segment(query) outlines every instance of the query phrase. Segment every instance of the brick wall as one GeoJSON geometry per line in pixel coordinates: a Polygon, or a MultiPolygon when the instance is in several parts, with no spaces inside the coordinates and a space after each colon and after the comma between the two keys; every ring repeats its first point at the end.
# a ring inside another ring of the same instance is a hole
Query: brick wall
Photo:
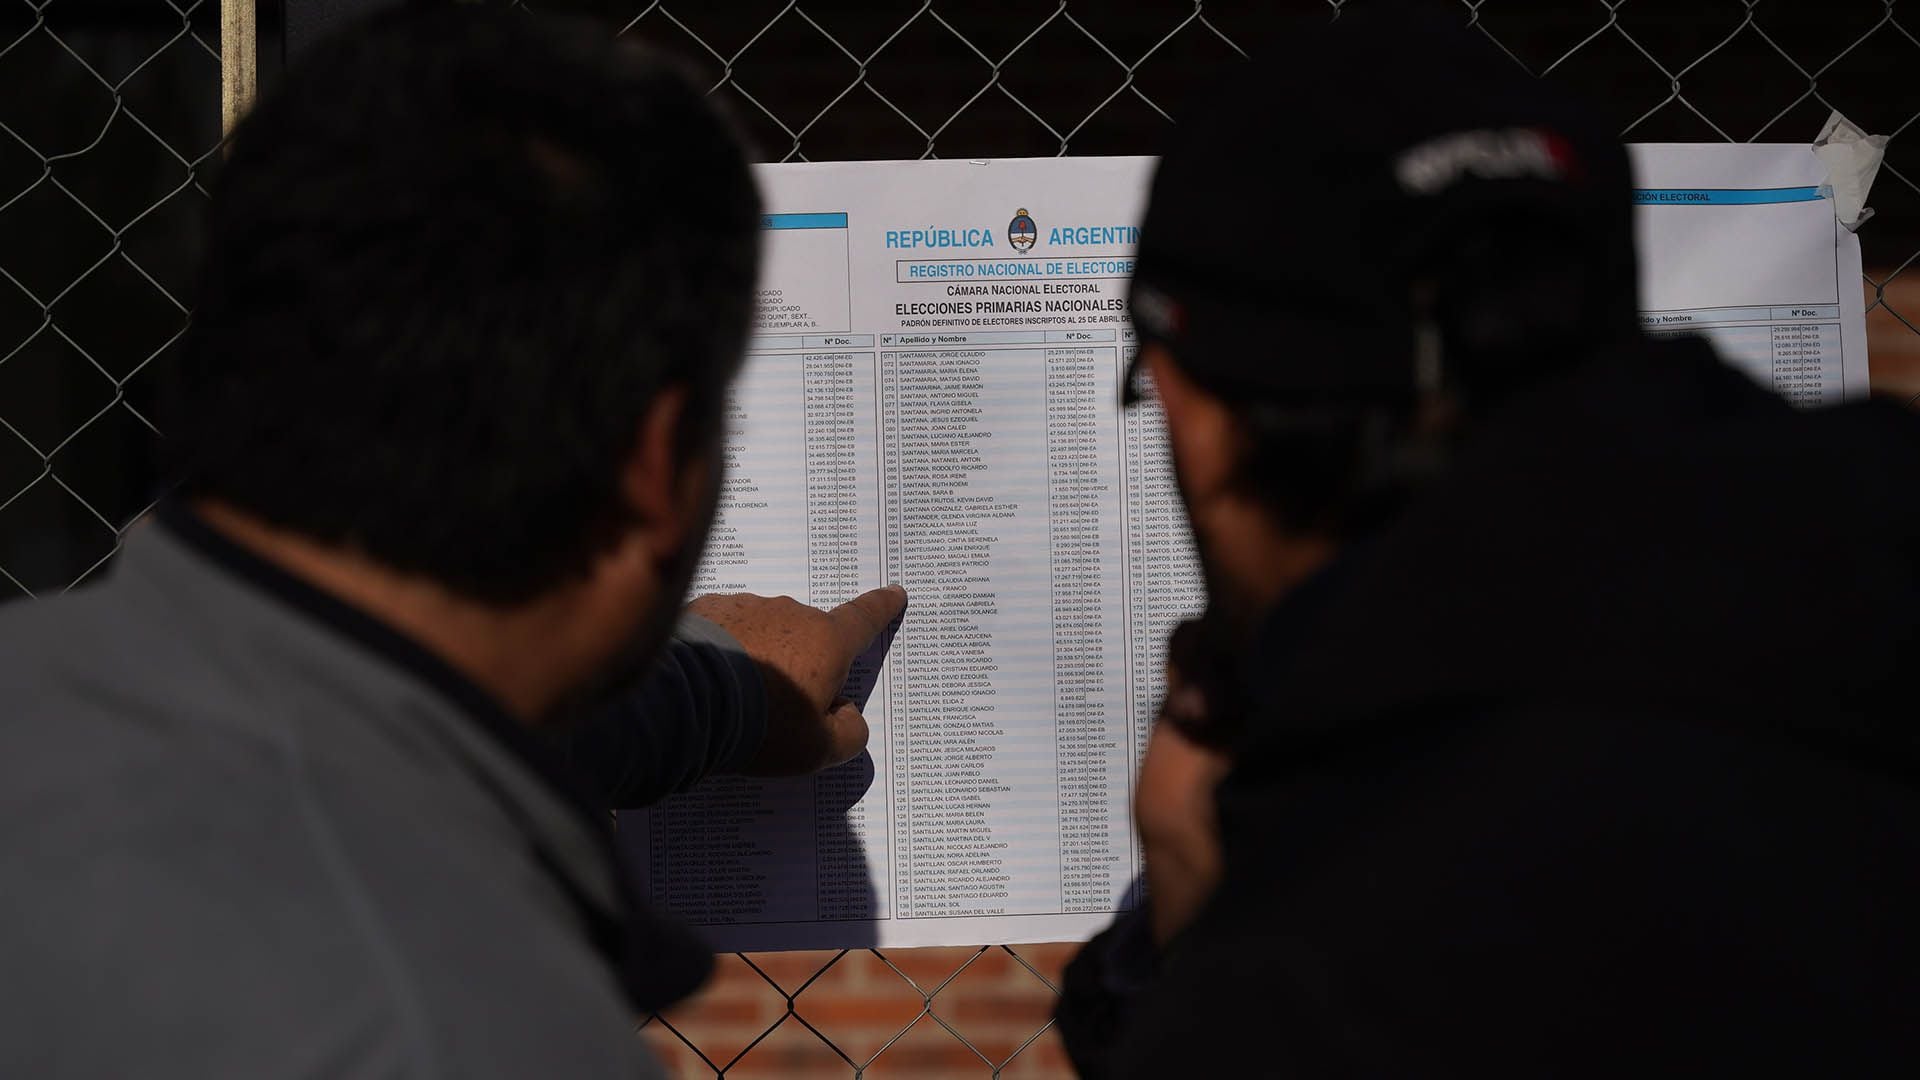
{"type": "Polygon", "coordinates": [[[1920,335],[1902,319],[1914,319],[1920,312],[1920,279],[1908,273],[1888,280],[1896,268],[1877,268],[1870,265],[1867,269],[1868,278],[1885,283],[1885,304],[1876,308],[1874,290],[1869,287],[1866,293],[1870,376],[1875,392],[1920,406],[1920,335]]]}
{"type": "Polygon", "coordinates": [[[700,994],[643,1028],[643,1037],[677,1077],[765,1078],[851,1077],[861,1065],[868,1078],[986,1078],[1004,1064],[1000,1076],[1011,1078],[1071,1077],[1057,1034],[1047,1029],[1061,970],[1079,946],[1051,945],[776,953],[721,956],[713,979],[700,994]],[[847,1055],[836,1054],[822,1035],[847,1055]]]}

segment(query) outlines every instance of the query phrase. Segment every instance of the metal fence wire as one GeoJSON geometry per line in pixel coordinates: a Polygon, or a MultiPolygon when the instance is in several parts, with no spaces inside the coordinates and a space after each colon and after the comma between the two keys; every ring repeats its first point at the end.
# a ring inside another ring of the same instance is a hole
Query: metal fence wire
{"type": "MultiPolygon", "coordinates": [[[[96,575],[154,499],[152,385],[185,326],[197,222],[220,145],[218,0],[0,0],[0,597],[60,592],[96,575]]],[[[512,0],[541,9],[591,9],[617,28],[692,59],[771,161],[1155,152],[1193,84],[1217,67],[1255,57],[1283,13],[1317,10],[1331,19],[1370,0],[1271,1],[919,0],[512,0]]],[[[1893,139],[1862,236],[1875,386],[1920,400],[1920,273],[1920,158],[1900,137],[1919,117],[1920,15],[1892,0],[1438,0],[1531,73],[1581,89],[1613,115],[1624,138],[1646,141],[1810,141],[1831,109],[1893,139]]],[[[1067,1069],[1048,1019],[1069,946],[742,955],[723,957],[715,985],[693,1002],[643,1025],[650,1042],[685,1075],[1062,1075],[1067,1069]]],[[[1354,71],[1355,82],[1394,79],[1395,72],[1354,71]]]]}

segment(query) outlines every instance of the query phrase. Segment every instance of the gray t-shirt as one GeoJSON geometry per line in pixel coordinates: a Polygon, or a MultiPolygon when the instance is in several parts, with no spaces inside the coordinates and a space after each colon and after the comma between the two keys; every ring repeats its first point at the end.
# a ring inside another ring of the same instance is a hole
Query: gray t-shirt
{"type": "MultiPolygon", "coordinates": [[[[629,1077],[658,1075],[634,1030],[649,992],[666,998],[690,989],[704,971],[691,938],[629,905],[601,814],[582,809],[490,703],[421,651],[325,605],[295,603],[265,565],[238,568],[187,525],[141,528],[105,583],[61,597],[0,607],[0,1077],[629,1077]]],[[[613,743],[643,756],[670,746],[683,760],[639,762],[617,770],[628,796],[659,795],[757,748],[765,717],[757,672],[712,624],[688,624],[655,678],[616,722],[724,728],[613,743]]]]}

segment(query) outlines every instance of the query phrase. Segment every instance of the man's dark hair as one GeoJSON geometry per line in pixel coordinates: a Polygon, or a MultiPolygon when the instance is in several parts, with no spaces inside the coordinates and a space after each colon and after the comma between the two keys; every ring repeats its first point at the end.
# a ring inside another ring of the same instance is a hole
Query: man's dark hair
{"type": "Polygon", "coordinates": [[[759,203],[745,155],[732,129],[679,68],[589,22],[465,6],[385,13],[314,49],[239,127],[213,192],[202,291],[161,427],[173,440],[185,495],[218,498],[270,522],[430,578],[486,603],[515,604],[585,572],[628,519],[618,483],[645,411],[664,388],[682,386],[689,396],[680,445],[687,454],[714,444],[726,387],[743,355],[758,259],[759,203]]]}

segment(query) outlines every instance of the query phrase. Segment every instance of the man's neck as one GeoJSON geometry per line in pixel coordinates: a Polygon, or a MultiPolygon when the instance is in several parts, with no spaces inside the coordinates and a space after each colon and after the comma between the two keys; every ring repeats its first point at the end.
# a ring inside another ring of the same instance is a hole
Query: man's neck
{"type": "Polygon", "coordinates": [[[269,523],[219,500],[199,499],[190,508],[209,528],[261,559],[379,620],[432,652],[500,702],[507,711],[530,725],[546,716],[571,685],[585,677],[584,664],[570,663],[574,650],[562,599],[548,597],[515,607],[495,607],[464,597],[429,579],[394,570],[350,548],[327,544],[269,523]]]}

